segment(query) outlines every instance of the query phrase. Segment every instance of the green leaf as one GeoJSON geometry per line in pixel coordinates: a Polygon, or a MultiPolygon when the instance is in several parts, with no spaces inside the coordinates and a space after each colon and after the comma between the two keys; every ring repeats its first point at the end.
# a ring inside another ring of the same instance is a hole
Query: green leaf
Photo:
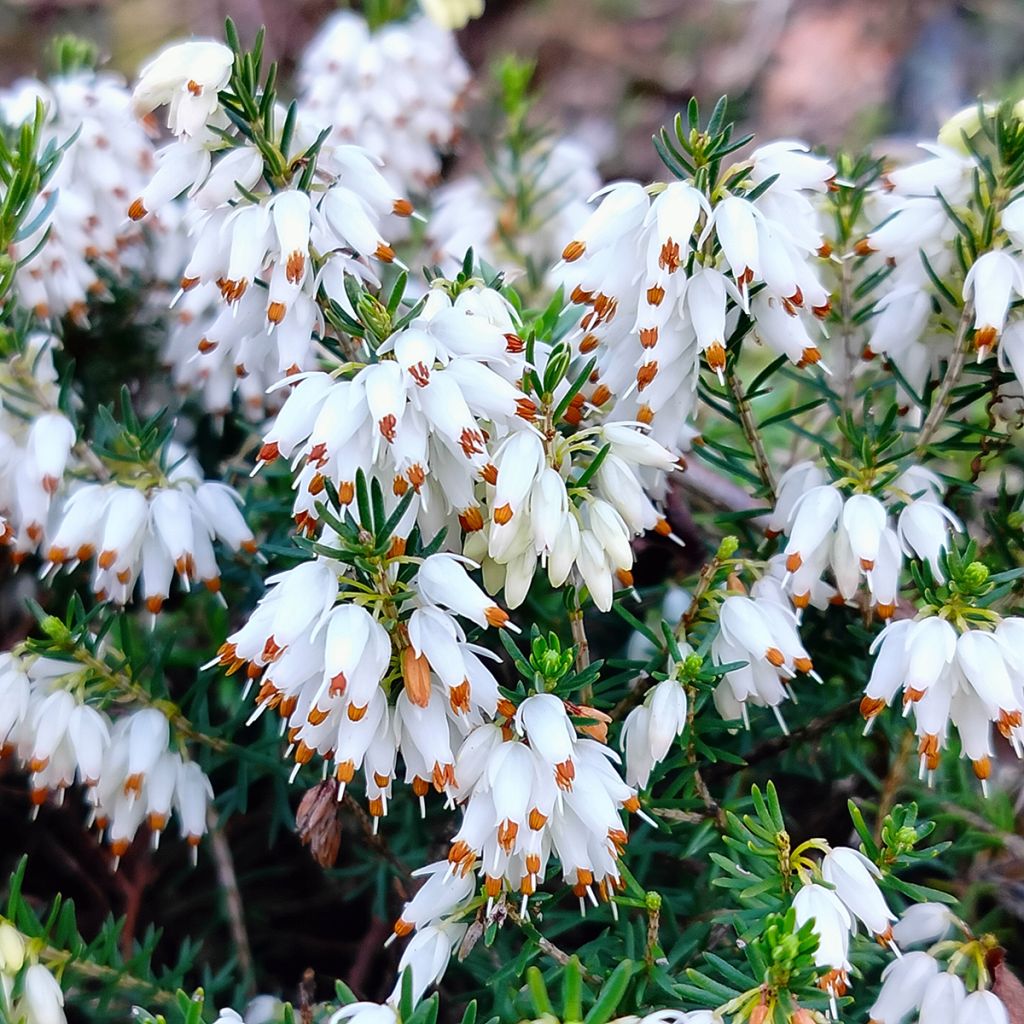
{"type": "Polygon", "coordinates": [[[618,965],[603,985],[594,1004],[584,1019],[584,1024],[607,1024],[615,1012],[624,995],[633,971],[633,961],[624,958],[618,965]]]}

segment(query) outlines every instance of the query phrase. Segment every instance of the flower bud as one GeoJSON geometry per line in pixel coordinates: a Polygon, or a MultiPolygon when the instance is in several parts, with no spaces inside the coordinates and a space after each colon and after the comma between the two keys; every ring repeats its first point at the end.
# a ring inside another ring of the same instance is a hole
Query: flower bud
{"type": "Polygon", "coordinates": [[[25,946],[23,937],[19,931],[7,921],[0,925],[0,974],[15,975],[23,966],[25,954],[25,946]]]}

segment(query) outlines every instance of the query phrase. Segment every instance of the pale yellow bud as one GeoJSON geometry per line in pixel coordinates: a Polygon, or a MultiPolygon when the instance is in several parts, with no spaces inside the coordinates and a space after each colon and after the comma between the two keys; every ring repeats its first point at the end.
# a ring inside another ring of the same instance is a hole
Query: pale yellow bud
{"type": "Polygon", "coordinates": [[[24,964],[25,954],[25,944],[21,933],[9,923],[5,922],[0,925],[0,973],[11,975],[16,974],[24,964]]]}
{"type": "MultiPolygon", "coordinates": [[[[980,129],[979,104],[972,104],[955,114],[944,123],[937,134],[939,143],[963,153],[968,151],[964,143],[963,136],[973,137],[980,129]]],[[[987,103],[983,108],[986,115],[994,113],[996,107],[987,103]]]]}
{"type": "Polygon", "coordinates": [[[426,15],[443,29],[456,30],[463,28],[469,21],[482,15],[484,7],[484,0],[420,0],[421,7],[426,15]]]}

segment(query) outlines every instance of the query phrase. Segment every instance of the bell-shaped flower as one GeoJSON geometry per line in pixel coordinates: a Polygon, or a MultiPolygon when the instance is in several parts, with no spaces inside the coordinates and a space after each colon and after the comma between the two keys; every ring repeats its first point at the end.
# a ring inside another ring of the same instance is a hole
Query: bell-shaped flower
{"type": "Polygon", "coordinates": [[[475,889],[476,883],[474,875],[451,874],[447,860],[442,860],[413,871],[414,877],[426,877],[426,881],[406,904],[394,926],[394,933],[398,936],[408,935],[417,928],[428,925],[445,917],[471,896],[475,889]]]}
{"type": "Polygon", "coordinates": [[[194,40],[171,45],[162,51],[141,70],[133,95],[133,103],[137,114],[143,115],[162,105],[169,105],[167,125],[174,135],[195,136],[202,132],[219,103],[218,94],[228,83],[234,61],[233,51],[222,43],[210,40],[194,40]]]}
{"type": "Polygon", "coordinates": [[[574,262],[588,252],[592,253],[612,244],[622,235],[641,225],[651,206],[649,197],[643,186],[633,182],[619,182],[608,186],[597,195],[602,195],[601,203],[579,230],[576,237],[565,246],[561,257],[567,262],[574,262]]]}
{"type": "MultiPolygon", "coordinates": [[[[966,998],[966,990],[963,982],[958,975],[948,972],[940,972],[930,980],[926,987],[920,1004],[918,1020],[919,1024],[958,1024],[960,1011],[966,998]]],[[[973,1024],[975,1018],[970,1018],[973,1024]]]]}
{"type": "Polygon", "coordinates": [[[904,685],[906,701],[918,701],[952,661],[956,653],[957,635],[953,626],[943,618],[931,617],[915,622],[906,639],[907,667],[904,685]]]}
{"type": "Polygon", "coordinates": [[[27,1024],[65,1024],[66,1020],[64,1012],[64,994],[58,982],[43,964],[36,963],[27,968],[23,982],[23,991],[20,1007],[27,1024]]]}
{"type": "Polygon", "coordinates": [[[956,651],[957,663],[967,680],[981,699],[998,717],[1001,727],[1008,729],[1021,724],[1021,707],[1019,685],[1015,685],[1008,670],[1003,646],[994,634],[975,629],[965,631],[958,639],[956,651]]]}
{"type": "Polygon", "coordinates": [[[891,922],[896,920],[875,880],[881,877],[881,872],[870,860],[858,851],[847,847],[835,847],[822,860],[822,874],[825,880],[834,886],[838,897],[865,926],[882,941],[893,942],[891,922]]]}
{"type": "Polygon", "coordinates": [[[459,614],[483,627],[487,626],[516,628],[510,623],[508,614],[492,602],[468,575],[461,561],[453,555],[440,553],[427,557],[420,566],[415,581],[415,586],[424,599],[459,614]]]}
{"type": "Polygon", "coordinates": [[[786,556],[786,570],[791,573],[796,572],[804,561],[810,558],[815,550],[832,530],[843,509],[843,499],[841,494],[833,485],[819,485],[807,490],[794,504],[786,531],[788,539],[784,552],[786,556]]]}
{"type": "Polygon", "coordinates": [[[910,905],[893,927],[894,940],[903,948],[919,944],[929,944],[945,939],[953,927],[955,918],[949,907],[944,904],[927,902],[910,905]]]}
{"type": "Polygon", "coordinates": [[[876,497],[866,494],[854,494],[847,499],[843,506],[842,524],[846,531],[853,554],[859,561],[861,570],[868,571],[873,569],[878,553],[882,534],[886,527],[887,515],[885,508],[876,497]]]}
{"type": "Polygon", "coordinates": [[[994,992],[987,990],[979,990],[967,995],[957,1012],[954,1024],[1010,1024],[1010,1016],[1007,1007],[994,992]]]}
{"type": "Polygon", "coordinates": [[[819,984],[834,997],[846,993],[847,976],[851,966],[848,958],[850,937],[853,926],[853,920],[847,908],[834,891],[813,883],[801,887],[794,897],[793,902],[797,926],[801,927],[809,921],[813,921],[813,930],[819,940],[814,956],[816,965],[827,970],[819,984]]]}
{"type": "Polygon", "coordinates": [[[571,789],[576,772],[573,760],[573,753],[576,736],[562,700],[553,694],[543,693],[526,698],[518,708],[515,719],[517,730],[526,737],[532,749],[552,767],[559,786],[563,789],[571,789]]]}
{"type": "Polygon", "coordinates": [[[965,302],[973,299],[975,332],[974,343],[980,360],[996,342],[1003,331],[1009,308],[1015,297],[1024,297],[1024,275],[1018,259],[1005,250],[991,250],[980,255],[968,272],[964,281],[963,294],[965,302]]]}
{"type": "Polygon", "coordinates": [[[390,998],[395,1003],[401,998],[404,971],[411,972],[413,1004],[419,1003],[429,986],[439,983],[445,972],[454,946],[458,945],[467,930],[468,925],[447,922],[425,926],[419,929],[404,949],[398,965],[398,980],[390,998]]]}
{"type": "Polygon", "coordinates": [[[933,957],[923,952],[911,952],[888,964],[882,974],[882,984],[879,994],[869,1012],[871,1024],[899,1024],[919,1007],[926,988],[931,980],[938,974],[939,965],[933,957]]]}
{"type": "Polygon", "coordinates": [[[906,553],[929,563],[936,579],[943,580],[940,558],[941,554],[948,549],[950,529],[960,532],[964,529],[958,518],[942,504],[925,498],[909,502],[901,512],[898,519],[897,530],[900,541],[906,553]]]}

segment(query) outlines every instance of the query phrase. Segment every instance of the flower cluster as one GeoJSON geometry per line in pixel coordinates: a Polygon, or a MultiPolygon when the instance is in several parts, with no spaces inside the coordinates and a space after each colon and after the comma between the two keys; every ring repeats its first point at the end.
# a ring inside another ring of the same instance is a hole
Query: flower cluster
{"type": "Polygon", "coordinates": [[[183,836],[194,851],[206,830],[206,812],[213,790],[200,766],[169,747],[170,729],[166,714],[155,708],[141,708],[112,718],[88,700],[89,670],[76,663],[43,656],[21,656],[9,653],[0,656],[0,753],[15,757],[19,765],[30,774],[30,800],[36,810],[54,794],[61,803],[65,791],[76,781],[85,788],[93,825],[107,838],[116,863],[128,850],[138,830],[145,822],[152,832],[154,845],[175,811],[183,836]]]}
{"type": "Polygon", "coordinates": [[[404,22],[390,22],[374,30],[357,11],[339,11],[329,18],[304,53],[299,70],[300,115],[313,124],[330,127],[323,165],[332,171],[340,154],[349,143],[356,143],[382,162],[384,175],[398,194],[424,194],[437,181],[441,168],[441,153],[453,144],[460,126],[462,97],[469,83],[469,70],[458,51],[453,34],[423,15],[404,22]]]}
{"type": "Polygon", "coordinates": [[[483,482],[497,483],[497,471],[490,453],[494,441],[529,424],[537,407],[516,385],[524,370],[523,346],[511,306],[493,289],[468,288],[453,299],[442,289],[432,289],[419,316],[406,328],[391,335],[377,351],[378,359],[347,379],[320,371],[303,375],[264,436],[258,460],[265,463],[283,455],[299,466],[293,515],[299,527],[311,533],[317,522],[316,503],[327,479],[333,482],[343,506],[352,502],[357,469],[380,482],[390,501],[396,504],[410,489],[415,494],[398,535],[405,536],[414,521],[419,521],[426,536],[463,521],[467,529],[482,526],[477,487],[483,482]]]}
{"type": "Polygon", "coordinates": [[[964,307],[964,343],[969,342],[979,363],[998,348],[1000,367],[1012,370],[1019,383],[1024,382],[1024,326],[1014,308],[1024,294],[1024,199],[1018,196],[1012,170],[1013,152],[1000,147],[993,130],[994,108],[971,107],[949,121],[935,142],[920,144],[929,157],[919,162],[890,169],[883,178],[884,189],[872,196],[871,209],[876,223],[857,245],[857,252],[868,257],[865,269],[894,268],[885,278],[875,305],[875,315],[869,323],[866,356],[883,354],[919,396],[942,356],[950,354],[950,333],[942,315],[935,315],[941,301],[951,296],[938,294],[935,283],[954,279],[959,270],[958,246],[985,217],[980,182],[995,193],[989,196],[994,216],[990,229],[982,228],[979,247],[956,288],[964,307]],[[990,150],[996,155],[996,165],[985,158],[990,150]]]}
{"type": "Polygon", "coordinates": [[[483,628],[509,626],[508,616],[472,581],[460,561],[450,554],[436,554],[424,559],[404,586],[416,597],[413,611],[388,629],[358,602],[359,591],[342,566],[327,559],[305,562],[267,581],[273,586],[243,627],[227,639],[218,660],[232,672],[247,664],[247,678],[260,681],[254,718],[272,708],[287,722],[290,751],[298,768],[317,755],[333,763],[340,797],[359,769],[363,770],[370,813],[376,819],[386,814],[399,750],[405,765],[405,780],[421,800],[433,785],[439,793],[452,784],[455,760],[451,740],[496,713],[498,684],[480,656],[489,652],[467,641],[459,616],[483,628]],[[388,699],[396,679],[403,685],[392,701],[388,699]]]}
{"type": "Polygon", "coordinates": [[[826,848],[824,855],[816,865],[808,856],[804,858],[804,883],[793,898],[793,906],[799,926],[811,920],[819,942],[815,957],[816,965],[826,971],[818,983],[832,998],[832,1016],[836,1017],[835,1000],[847,991],[850,970],[849,947],[851,936],[856,933],[858,921],[883,944],[889,945],[898,954],[893,926],[896,919],[877,884],[881,874],[876,865],[859,851],[848,847],[826,848]]]}
{"type": "Polygon", "coordinates": [[[56,171],[39,196],[25,232],[11,248],[10,257],[23,261],[15,282],[19,301],[43,320],[69,315],[78,322],[86,322],[89,303],[98,298],[110,298],[108,280],[124,283],[129,272],[144,270],[147,252],[142,232],[124,218],[125,203],[141,189],[152,172],[155,149],[141,123],[133,116],[130,92],[118,75],[80,70],[52,77],[48,82],[22,80],[0,93],[0,117],[12,126],[33,118],[37,102],[44,104],[46,139],[66,148],[56,171]]]}
{"type": "Polygon", "coordinates": [[[712,643],[712,659],[716,665],[740,665],[725,671],[714,693],[715,706],[723,718],[730,721],[741,719],[749,729],[749,705],[770,707],[784,732],[788,731],[779,705],[793,696],[791,682],[797,673],[806,673],[817,679],[811,659],[800,638],[797,617],[777,581],[768,575],[755,583],[750,595],[734,594],[725,597],[719,608],[719,630],[712,643]]]}
{"type": "Polygon", "coordinates": [[[218,481],[204,481],[197,462],[171,445],[155,460],[123,472],[108,482],[83,483],[71,490],[48,537],[46,556],[48,570],[71,569],[95,559],[91,586],[98,599],[120,605],[128,603],[140,579],[142,599],[152,614],[160,612],[176,575],[185,591],[194,583],[202,583],[210,592],[220,592],[220,575],[213,543],[217,540],[232,551],[256,552],[256,541],[239,508],[240,500],[232,488],[218,481]]]}
{"type": "Polygon", "coordinates": [[[958,519],[942,502],[944,487],[933,471],[914,465],[897,476],[885,478],[878,489],[880,496],[858,489],[846,496],[843,489],[854,481],[828,482],[825,472],[813,462],[801,462],[789,468],[779,481],[777,502],[768,521],[768,535],[785,535],[785,544],[780,558],[783,586],[798,609],[830,602],[851,602],[865,581],[871,605],[881,619],[889,619],[895,613],[905,554],[927,562],[936,578],[942,579],[941,555],[949,548],[951,531],[963,529],[958,519]],[[823,581],[824,572],[829,571],[835,585],[823,581]],[[894,522],[891,510],[894,506],[901,508],[894,522]]]}
{"type": "Polygon", "coordinates": [[[912,951],[888,965],[883,973],[881,990],[870,1011],[870,1020],[875,1024],[896,1024],[914,1014],[920,1024],[1009,1024],[1010,1018],[1007,1007],[995,992],[980,986],[968,993],[964,978],[956,970],[976,970],[982,986],[991,981],[983,962],[984,952],[983,946],[968,934],[965,941],[943,941],[954,928],[965,928],[945,906],[926,903],[912,906],[894,927],[894,935],[903,946],[939,943],[927,951],[912,951]],[[945,971],[939,958],[948,959],[945,971]]]}
{"type": "Polygon", "coordinates": [[[222,408],[226,380],[255,374],[259,389],[312,365],[315,335],[323,330],[323,313],[317,302],[318,290],[347,310],[346,277],[376,282],[370,262],[391,263],[395,254],[385,237],[384,218],[412,213],[411,204],[392,190],[363,148],[342,145],[332,150],[330,181],[314,192],[296,177],[285,187],[270,189],[263,151],[243,138],[224,153],[223,131],[214,131],[226,117],[216,95],[231,80],[232,52],[221,44],[196,42],[171,46],[144,70],[134,93],[137,108],[144,111],[166,103],[169,107],[168,124],[178,137],[159,152],[157,172],[127,208],[132,220],[142,220],[187,189],[192,203],[183,223],[191,237],[189,258],[180,272],[180,292],[189,298],[166,354],[173,360],[178,378],[220,381],[209,394],[222,408]],[[197,363],[190,371],[178,366],[191,359],[197,363]],[[191,334],[193,350],[180,339],[191,334]]]}
{"type": "MultiPolygon", "coordinates": [[[[263,912],[240,913],[229,831],[218,831],[210,778],[224,781],[218,813],[241,812],[257,780],[274,823],[290,815],[288,781],[305,780],[295,830],[320,866],[336,864],[350,816],[365,825],[370,852],[423,884],[376,899],[403,945],[397,983],[376,987],[371,1002],[317,1004],[311,976],[301,982],[299,1016],[339,1024],[434,1024],[437,1008],[426,992],[480,940],[496,952],[497,1017],[595,1024],[809,1024],[835,1018],[854,977],[872,1024],[1007,1024],[993,936],[976,937],[944,907],[906,899],[936,898],[919,866],[933,855],[954,880],[974,848],[919,847],[934,825],[892,799],[873,830],[858,810],[883,778],[923,791],[849,715],[851,686],[870,728],[896,699],[917,734],[922,780],[961,754],[986,791],[1004,744],[1024,754],[1024,631],[1014,537],[1024,518],[1004,416],[1023,414],[1005,365],[1024,373],[1024,128],[1008,105],[957,121],[925,162],[882,173],[873,158],[821,158],[794,141],[751,147],[733,137],[723,101],[704,125],[695,102],[656,143],[673,181],[600,185],[591,155],[529,127],[529,67],[510,58],[497,74],[505,120],[487,176],[434,188],[458,131],[469,78],[450,30],[480,9],[470,0],[375,0],[330,18],[303,58],[297,100],[281,105],[263,42],[195,40],[169,46],[144,67],[134,92],[92,70],[14,87],[0,106],[22,129],[0,137],[0,268],[0,531],[17,564],[38,552],[39,576],[17,581],[39,599],[42,634],[0,656],[0,753],[26,778],[33,809],[78,787],[116,862],[176,820],[193,854],[209,827],[232,941],[251,982],[263,912]],[[780,773],[849,796],[860,849],[831,844],[846,833],[828,816],[829,838],[793,842],[774,788],[748,784],[777,753],[780,773]],[[136,341],[117,412],[99,356],[124,328],[136,341]],[[243,718],[285,756],[234,764],[243,718]],[[584,959],[553,945],[573,937],[575,906],[599,920],[584,959]],[[563,1006],[554,1010],[540,963],[518,976],[537,951],[559,961],[563,1006]],[[252,522],[274,567],[224,566],[221,550],[258,552],[252,522]],[[785,736],[747,736],[752,708],[771,708],[785,736]],[[69,143],[57,178],[31,152],[34,143],[69,143]],[[252,474],[240,491],[205,475],[222,463],[252,474]],[[413,196],[435,215],[426,229],[406,232],[413,196]],[[225,592],[220,603],[170,600],[176,589],[225,592]],[[737,936],[704,957],[711,919],[737,936]],[[169,417],[137,418],[176,391],[182,405],[169,417]],[[38,322],[66,314],[67,352],[38,322]],[[102,333],[84,318],[112,282],[102,333]],[[146,137],[162,107],[169,135],[157,152],[146,137]],[[659,989],[707,1010],[656,1009],[659,989]],[[795,710],[801,676],[820,683],[795,710]],[[169,380],[149,381],[157,348],[169,380]],[[27,116],[41,93],[47,120],[27,116]]],[[[70,913],[21,912],[19,880],[0,924],[0,1017],[24,1024],[62,1024],[65,973],[107,1013],[135,987],[204,1020],[203,993],[173,995],[191,965],[156,979],[148,939],[111,927],[93,942],[71,935],[70,913]],[[96,973],[76,967],[116,948],[133,952],[96,973]]],[[[272,1024],[293,1011],[268,998],[244,1014],[221,1010],[219,1024],[272,1024]]],[[[956,771],[943,811],[971,820],[975,783],[956,771]]],[[[357,888],[388,874],[358,855],[342,866],[357,888]]],[[[206,963],[211,993],[226,975],[206,963]]]]}
{"type": "Polygon", "coordinates": [[[609,422],[562,437],[555,434],[546,446],[534,432],[521,431],[508,438],[495,452],[496,485],[486,504],[490,512],[480,531],[470,531],[464,553],[482,563],[486,585],[494,592],[502,588],[509,607],[518,607],[525,599],[538,564],[546,568],[551,586],[561,587],[571,575],[585,583],[596,606],[604,612],[611,608],[614,590],[632,586],[633,538],[649,530],[672,537],[670,526],[647,492],[660,489],[665,474],[677,467],[677,457],[632,423],[609,422]],[[649,473],[657,483],[651,488],[645,486],[644,475],[649,473]]]}
{"type": "Polygon", "coordinates": [[[578,344],[580,353],[597,352],[600,383],[614,399],[613,416],[652,424],[655,437],[672,446],[678,442],[680,424],[693,412],[700,356],[721,376],[726,368],[727,343],[742,313],[752,318],[757,339],[801,367],[821,360],[811,322],[828,314],[832,299],[815,271],[814,260],[826,251],[811,196],[826,189],[835,170],[794,143],[775,143],[755,151],[747,165],[726,176],[731,186],[712,200],[691,179],[644,187],[634,182],[617,182],[603,190],[600,204],[564,249],[562,277],[574,302],[585,307],[578,344]],[[656,420],[658,411],[670,404],[672,414],[656,420]]]}
{"type": "Polygon", "coordinates": [[[39,332],[28,335],[22,346],[0,364],[0,515],[4,519],[0,539],[11,545],[15,560],[20,561],[39,546],[47,529],[54,497],[62,487],[76,439],[75,427],[60,408],[60,387],[53,359],[58,340],[51,335],[39,332]]]}
{"type": "Polygon", "coordinates": [[[985,789],[992,770],[992,724],[1008,740],[1019,757],[1022,753],[1024,702],[1024,665],[1019,654],[1024,631],[1024,618],[1008,617],[982,624],[988,628],[971,628],[961,620],[956,626],[947,619],[935,615],[891,622],[871,646],[875,659],[860,707],[870,727],[874,720],[901,692],[904,714],[913,711],[919,747],[921,775],[931,779],[947,743],[950,723],[960,738],[961,756],[970,760],[975,774],[985,789]]]}
{"type": "MultiPolygon", "coordinates": [[[[619,758],[601,741],[577,734],[564,702],[552,693],[537,693],[516,706],[507,700],[498,706],[507,724],[484,724],[465,738],[456,757],[452,797],[464,805],[462,822],[452,841],[445,878],[452,889],[462,888],[475,869],[482,878],[489,901],[505,890],[521,896],[521,913],[526,915],[528,898],[544,880],[549,856],[557,856],[564,879],[579,899],[582,913],[589,899],[596,907],[598,896],[606,902],[622,883],[617,861],[627,841],[620,811],[640,811],[635,790],[623,781],[613,766],[619,758]]],[[[405,910],[395,927],[400,934],[418,924],[405,910]]]]}

